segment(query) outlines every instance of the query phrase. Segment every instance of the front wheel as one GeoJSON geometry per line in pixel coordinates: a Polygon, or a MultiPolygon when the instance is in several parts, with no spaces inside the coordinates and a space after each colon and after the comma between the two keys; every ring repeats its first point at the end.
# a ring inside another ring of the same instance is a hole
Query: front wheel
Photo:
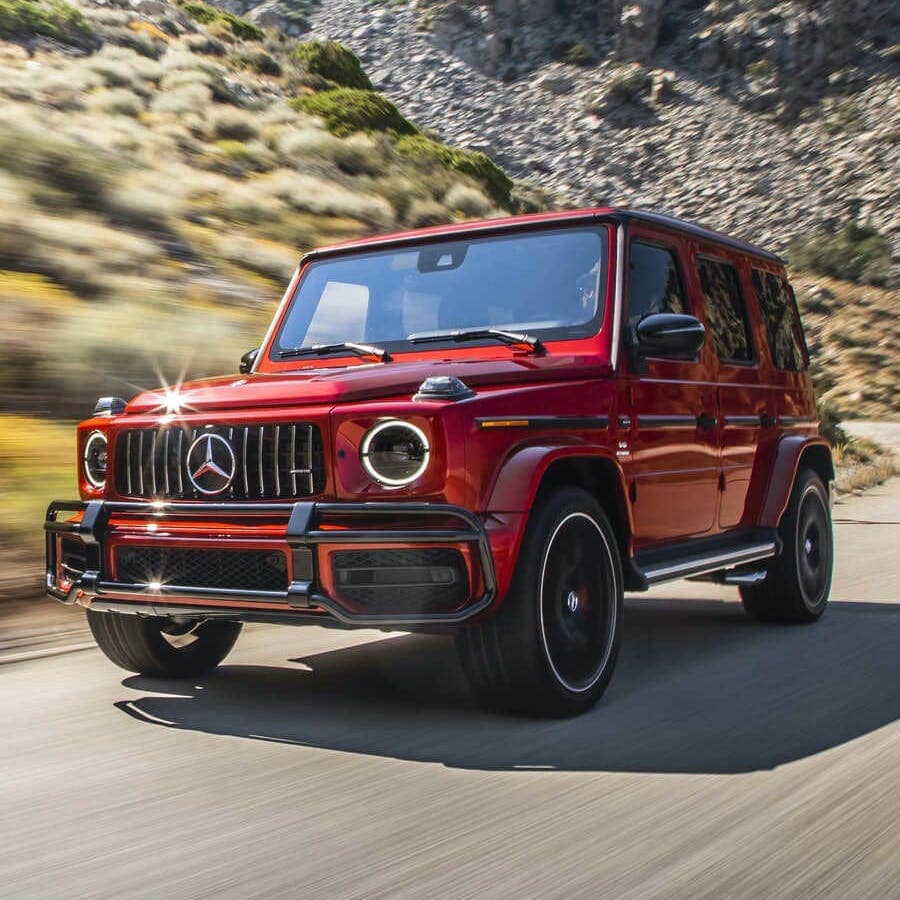
{"type": "Polygon", "coordinates": [[[826,608],[831,584],[833,561],[833,535],[829,500],[826,486],[815,472],[809,469],[802,469],[798,474],[788,505],[779,528],[783,546],[781,555],[773,561],[763,582],[758,585],[741,587],[740,592],[743,605],[748,614],[761,621],[811,622],[817,620],[826,608]]]}
{"type": "Polygon", "coordinates": [[[227,656],[237,639],[242,627],[240,623],[214,620],[180,623],[164,617],[148,617],[112,612],[96,612],[89,609],[87,615],[89,626],[99,647],[112,662],[128,671],[163,678],[182,678],[200,675],[213,669],[227,656]]]}
{"type": "Polygon", "coordinates": [[[623,580],[616,538],[605,514],[593,498],[580,488],[564,488],[546,496],[534,509],[520,551],[512,588],[497,614],[485,622],[466,627],[457,635],[457,645],[464,671],[477,692],[492,705],[516,711],[556,717],[574,715],[592,706],[604,691],[612,675],[618,651],[623,610],[623,580]]]}

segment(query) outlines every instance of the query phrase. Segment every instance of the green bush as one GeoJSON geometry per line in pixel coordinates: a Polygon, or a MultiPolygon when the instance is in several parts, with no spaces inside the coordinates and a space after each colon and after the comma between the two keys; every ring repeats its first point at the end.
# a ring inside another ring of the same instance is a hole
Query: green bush
{"type": "Polygon", "coordinates": [[[401,135],[412,135],[417,133],[416,127],[401,115],[395,105],[375,91],[343,87],[296,98],[291,103],[295,108],[322,119],[329,131],[341,138],[358,131],[376,131],[391,132],[401,135]]]}
{"type": "Polygon", "coordinates": [[[304,65],[309,72],[340,86],[365,90],[372,90],[372,85],[355,54],[347,47],[337,42],[327,41],[309,41],[298,44],[294,52],[295,59],[304,65]]]}
{"type": "Polygon", "coordinates": [[[580,42],[575,42],[561,49],[561,55],[564,61],[570,64],[584,67],[592,65],[596,60],[593,52],[584,44],[580,42]]]}
{"type": "Polygon", "coordinates": [[[873,227],[848,221],[838,233],[820,235],[806,239],[797,239],[790,245],[789,256],[792,265],[801,269],[853,282],[885,286],[891,282],[893,264],[890,241],[873,227]]]}
{"type": "Polygon", "coordinates": [[[247,66],[259,74],[264,75],[277,77],[282,74],[282,67],[280,63],[265,50],[255,48],[244,53],[239,54],[235,59],[238,64],[247,66]]]}
{"type": "Polygon", "coordinates": [[[506,206],[510,203],[510,192],[514,184],[503,171],[489,156],[479,151],[469,151],[450,147],[421,135],[418,134],[401,138],[397,143],[397,150],[402,154],[416,159],[428,161],[469,176],[480,182],[495,203],[506,206]]]}
{"type": "Polygon", "coordinates": [[[97,42],[94,33],[80,10],[60,0],[0,0],[0,38],[9,39],[19,39],[32,37],[38,35],[47,36],[63,43],[79,46],[94,46],[97,42]]]}
{"type": "Polygon", "coordinates": [[[219,24],[231,33],[235,37],[240,39],[262,41],[265,37],[265,33],[262,29],[245,19],[225,10],[221,10],[205,3],[200,0],[188,0],[179,5],[195,20],[206,25],[219,24]]]}

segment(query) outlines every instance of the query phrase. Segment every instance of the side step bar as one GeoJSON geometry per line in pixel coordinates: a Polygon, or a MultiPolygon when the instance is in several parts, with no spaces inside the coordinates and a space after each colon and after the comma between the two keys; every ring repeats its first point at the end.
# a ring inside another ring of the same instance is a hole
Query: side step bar
{"type": "Polygon", "coordinates": [[[633,559],[634,570],[646,587],[669,581],[721,573],[715,580],[730,584],[755,584],[766,575],[763,567],[749,568],[751,564],[774,557],[781,552],[781,543],[776,530],[756,530],[735,535],[690,541],[659,549],[638,552],[633,559]],[[725,572],[739,567],[740,572],[725,572]]]}

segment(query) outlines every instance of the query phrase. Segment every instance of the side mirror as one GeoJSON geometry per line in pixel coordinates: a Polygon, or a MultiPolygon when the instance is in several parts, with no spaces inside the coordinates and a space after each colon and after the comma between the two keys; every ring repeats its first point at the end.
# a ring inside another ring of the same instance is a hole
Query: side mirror
{"type": "Polygon", "coordinates": [[[241,374],[248,374],[252,369],[260,352],[260,348],[255,348],[242,355],[240,362],[239,370],[241,374]]]}
{"type": "Polygon", "coordinates": [[[695,316],[671,313],[654,313],[646,316],[637,323],[634,334],[637,353],[641,358],[652,357],[689,361],[695,359],[704,343],[706,334],[704,325],[695,316]]]}

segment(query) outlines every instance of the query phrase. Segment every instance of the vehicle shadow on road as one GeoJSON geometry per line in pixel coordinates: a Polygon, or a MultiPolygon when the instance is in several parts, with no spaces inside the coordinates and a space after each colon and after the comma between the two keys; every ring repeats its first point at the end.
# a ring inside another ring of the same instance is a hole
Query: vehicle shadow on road
{"type": "Polygon", "coordinates": [[[449,639],[423,636],[401,636],[301,658],[283,667],[226,665],[199,682],[171,683],[143,677],[129,677],[122,684],[137,691],[168,693],[118,703],[131,716],[154,725],[473,769],[600,771],[679,773],[737,773],[766,769],[815,754],[871,732],[900,718],[900,604],[835,602],[816,626],[761,626],[747,619],[738,604],[712,601],[636,600],[628,602],[622,655],[611,686],[596,708],[573,720],[548,722],[481,711],[466,688],[449,639]]]}

